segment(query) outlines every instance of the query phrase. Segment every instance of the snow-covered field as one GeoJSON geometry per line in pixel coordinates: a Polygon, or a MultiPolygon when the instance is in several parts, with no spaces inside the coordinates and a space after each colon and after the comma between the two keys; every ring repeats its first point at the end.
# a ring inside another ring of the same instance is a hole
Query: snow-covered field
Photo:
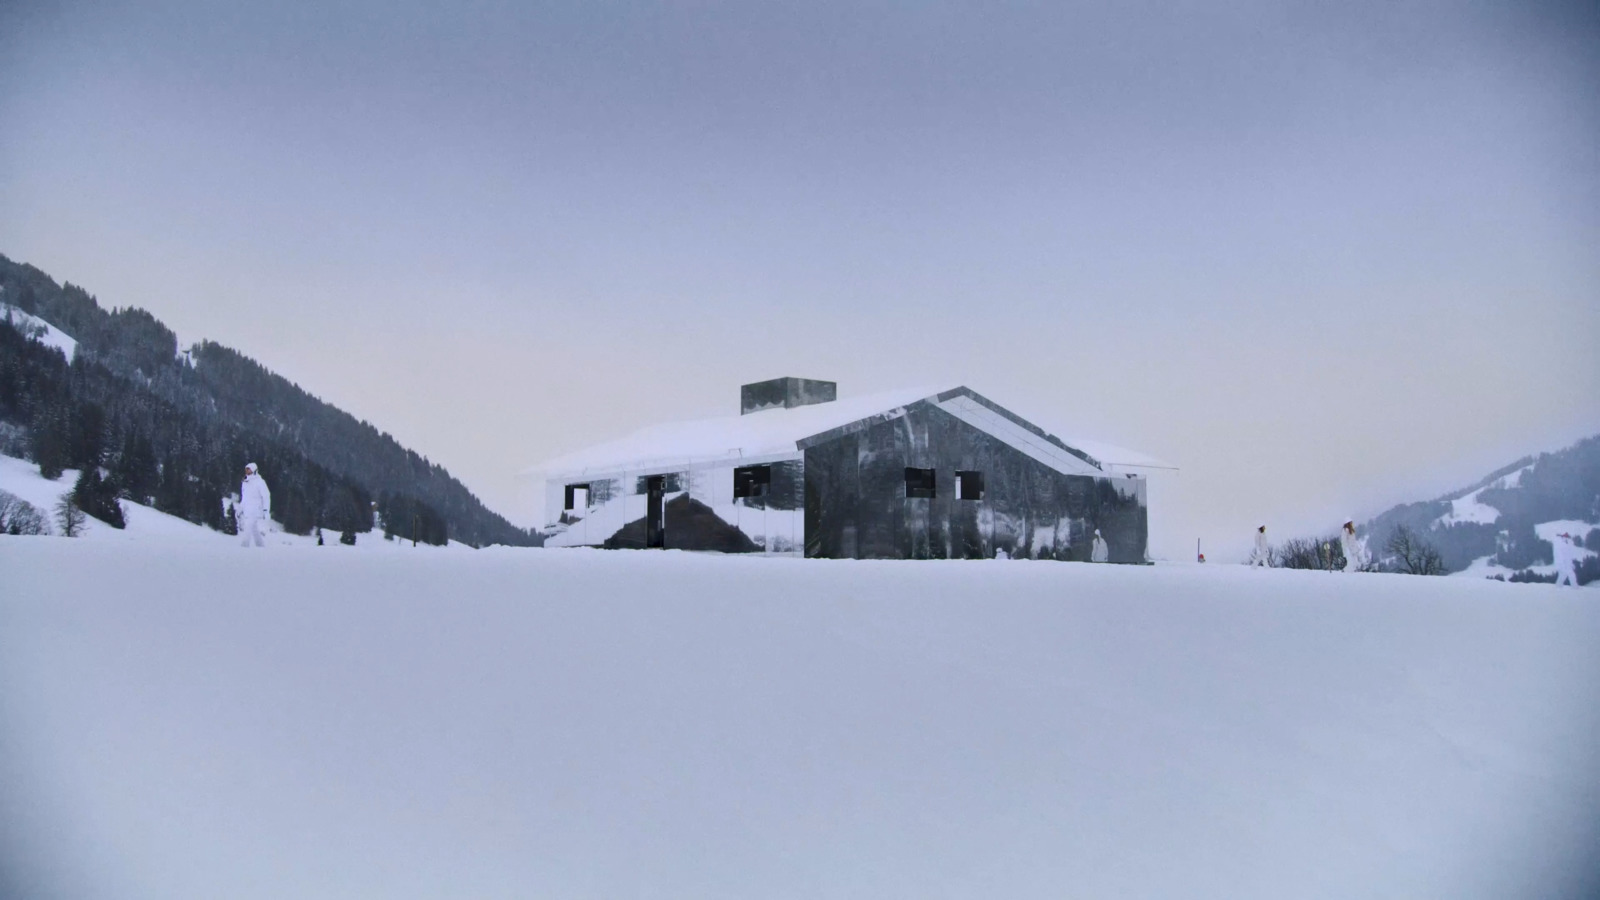
{"type": "Polygon", "coordinates": [[[842,562],[641,552],[501,549],[458,553],[340,553],[295,546],[248,552],[226,542],[141,543],[0,536],[0,880],[4,896],[93,898],[542,897],[572,898],[1583,897],[1600,887],[1600,592],[1474,580],[1196,566],[1119,567],[1037,562],[842,562]]]}

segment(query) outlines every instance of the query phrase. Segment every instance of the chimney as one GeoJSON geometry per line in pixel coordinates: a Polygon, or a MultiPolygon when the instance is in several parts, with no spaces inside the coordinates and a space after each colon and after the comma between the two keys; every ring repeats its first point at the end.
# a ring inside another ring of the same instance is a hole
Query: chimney
{"type": "Polygon", "coordinates": [[[741,386],[741,415],[773,408],[791,408],[834,401],[836,397],[836,382],[790,377],[785,377],[741,386]]]}

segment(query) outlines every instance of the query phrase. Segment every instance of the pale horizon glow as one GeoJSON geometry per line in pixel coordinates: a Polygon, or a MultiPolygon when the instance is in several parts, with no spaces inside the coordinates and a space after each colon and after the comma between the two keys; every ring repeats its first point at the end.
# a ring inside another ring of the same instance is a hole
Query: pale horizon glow
{"type": "Polygon", "coordinates": [[[1600,432],[1600,103],[1600,14],[1592,4],[1232,4],[1221,7],[820,3],[786,6],[543,3],[148,3],[17,1],[0,10],[0,252],[94,292],[104,305],[145,307],[190,342],[204,337],[231,346],[448,468],[497,512],[532,526],[517,472],[649,425],[736,412],[739,384],[788,374],[837,381],[841,399],[928,383],[964,384],[1051,431],[1138,449],[1182,469],[1152,489],[1154,555],[1190,559],[1196,537],[1217,560],[1243,554],[1258,523],[1281,539],[1464,487],[1501,465],[1600,432]]]}

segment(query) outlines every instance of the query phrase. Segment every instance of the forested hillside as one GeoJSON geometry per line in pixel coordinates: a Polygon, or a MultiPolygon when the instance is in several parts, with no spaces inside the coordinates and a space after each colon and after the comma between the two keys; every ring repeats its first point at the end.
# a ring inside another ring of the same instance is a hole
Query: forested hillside
{"type": "Polygon", "coordinates": [[[516,527],[488,509],[446,470],[404,447],[387,434],[322,401],[234,350],[206,341],[180,354],[174,333],[143,309],[103,309],[92,295],[69,283],[60,286],[38,269],[0,256],[0,302],[45,320],[79,342],[74,360],[29,338],[0,316],[0,450],[36,461],[47,474],[67,468],[107,469],[108,489],[193,521],[227,530],[224,499],[236,490],[243,462],[256,460],[273,491],[274,516],[288,531],[304,534],[315,528],[360,531],[372,529],[374,502],[388,532],[440,544],[447,538],[474,545],[536,543],[537,535],[516,527]]]}
{"type": "Polygon", "coordinates": [[[1524,458],[1497,470],[1471,486],[1435,500],[1397,506],[1375,518],[1364,530],[1381,541],[1402,525],[1438,548],[1447,571],[1461,571],[1479,560],[1511,571],[1552,563],[1553,546],[1535,532],[1535,525],[1551,522],[1585,523],[1586,527],[1571,527],[1580,542],[1595,543],[1589,548],[1600,551],[1600,543],[1588,537],[1600,524],[1600,436],[1588,438],[1560,451],[1524,458]]]}

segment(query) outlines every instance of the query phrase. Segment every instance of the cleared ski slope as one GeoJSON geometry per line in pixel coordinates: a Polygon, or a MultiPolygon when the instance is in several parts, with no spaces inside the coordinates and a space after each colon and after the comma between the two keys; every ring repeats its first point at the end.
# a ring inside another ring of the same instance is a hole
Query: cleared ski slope
{"type": "Polygon", "coordinates": [[[570,550],[368,555],[301,546],[252,551],[215,543],[148,544],[0,537],[0,876],[5,896],[96,898],[307,898],[1580,897],[1600,888],[1600,591],[1458,579],[1249,570],[1236,566],[1117,567],[1031,562],[871,563],[570,550]]]}

